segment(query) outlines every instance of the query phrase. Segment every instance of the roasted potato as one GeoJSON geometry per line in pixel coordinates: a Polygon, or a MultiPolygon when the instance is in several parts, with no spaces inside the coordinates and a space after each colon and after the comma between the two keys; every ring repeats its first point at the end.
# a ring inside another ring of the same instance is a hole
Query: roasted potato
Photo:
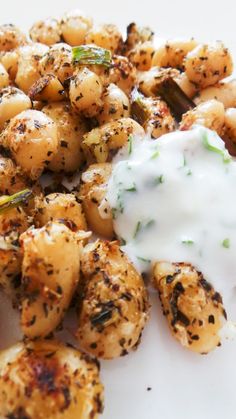
{"type": "Polygon", "coordinates": [[[79,195],[82,202],[82,205],[89,228],[95,233],[100,235],[110,240],[114,235],[113,228],[112,216],[110,213],[104,214],[104,211],[103,206],[107,189],[107,185],[109,178],[111,174],[112,168],[111,164],[107,163],[97,164],[92,165],[85,171],[83,173],[81,178],[82,182],[79,195]],[[105,214],[106,216],[104,219],[105,214]]]}
{"type": "Polygon", "coordinates": [[[220,294],[205,280],[201,272],[198,272],[192,265],[185,263],[177,263],[159,262],[154,265],[153,272],[153,277],[154,285],[158,290],[163,309],[163,313],[166,317],[172,334],[183,346],[195,352],[206,354],[220,344],[220,337],[219,332],[223,325],[224,319],[226,315],[220,294]]]}
{"type": "Polygon", "coordinates": [[[96,419],[103,409],[103,387],[99,379],[99,372],[98,363],[79,351],[71,347],[66,346],[54,340],[36,341],[38,342],[19,343],[5,350],[0,353],[0,414],[1,418],[10,418],[45,419],[49,414],[51,419],[88,419],[92,418],[96,419]]]}
{"type": "Polygon", "coordinates": [[[20,239],[23,253],[22,274],[22,281],[24,289],[24,297],[22,302],[21,321],[22,332],[29,338],[44,337],[53,331],[60,323],[70,303],[79,279],[80,257],[80,247],[75,234],[67,227],[63,224],[58,222],[48,222],[45,226],[39,229],[30,229],[21,235],[20,239]]]}
{"type": "Polygon", "coordinates": [[[147,294],[142,278],[138,273],[122,251],[121,251],[117,242],[112,242],[97,240],[96,242],[88,244],[83,250],[81,258],[81,268],[84,278],[84,283],[83,297],[79,314],[79,321],[77,335],[82,348],[100,358],[109,359],[125,355],[138,345],[141,337],[142,331],[148,318],[148,312],[149,306],[147,294]]]}

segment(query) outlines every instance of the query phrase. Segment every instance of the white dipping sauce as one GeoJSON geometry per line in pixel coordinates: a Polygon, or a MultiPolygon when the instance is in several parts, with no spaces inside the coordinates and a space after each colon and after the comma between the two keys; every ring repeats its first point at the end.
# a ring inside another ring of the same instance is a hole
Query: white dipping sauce
{"type": "Polygon", "coordinates": [[[122,247],[139,271],[148,271],[151,261],[164,260],[175,262],[190,262],[197,268],[222,296],[229,318],[236,320],[236,271],[236,161],[231,158],[225,148],[224,143],[215,132],[196,125],[191,131],[177,131],[163,136],[157,140],[130,138],[129,145],[114,159],[113,173],[108,185],[107,199],[113,213],[115,232],[126,244],[122,247]]]}

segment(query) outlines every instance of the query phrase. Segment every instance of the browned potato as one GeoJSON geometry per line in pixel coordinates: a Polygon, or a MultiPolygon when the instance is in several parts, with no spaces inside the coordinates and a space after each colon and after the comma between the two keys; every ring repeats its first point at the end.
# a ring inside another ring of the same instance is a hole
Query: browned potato
{"type": "Polygon", "coordinates": [[[101,98],[102,102],[101,108],[96,118],[99,124],[102,125],[111,121],[117,120],[121,118],[128,118],[130,115],[130,104],[129,100],[124,91],[114,84],[110,84],[105,90],[101,98]]]}
{"type": "Polygon", "coordinates": [[[146,42],[139,44],[136,45],[135,48],[131,50],[128,54],[128,58],[131,62],[131,63],[135,65],[139,71],[145,71],[150,69],[152,65],[152,58],[155,51],[154,45],[150,41],[146,41],[146,42]]]}
{"type": "Polygon", "coordinates": [[[0,90],[0,130],[3,128],[5,123],[18,114],[24,110],[31,109],[32,105],[30,98],[22,91],[14,86],[9,86],[0,90]]]}
{"type": "MultiPolygon", "coordinates": [[[[16,303],[18,291],[17,286],[18,281],[15,281],[16,276],[21,273],[22,254],[19,247],[19,235],[29,227],[29,221],[26,214],[20,206],[17,208],[13,208],[0,214],[0,288],[10,296],[14,304],[16,303]]],[[[0,199],[0,203],[4,197],[3,195],[0,199]]]]}
{"type": "Polygon", "coordinates": [[[73,231],[82,230],[86,230],[87,228],[85,217],[83,213],[81,204],[77,202],[75,197],[73,194],[53,193],[43,197],[38,197],[36,201],[36,212],[35,219],[39,227],[43,226],[48,223],[46,222],[59,220],[72,222],[73,231]]]}
{"type": "Polygon", "coordinates": [[[186,130],[191,129],[192,125],[197,124],[202,125],[217,132],[220,135],[222,135],[224,126],[225,118],[225,112],[223,104],[217,100],[213,99],[199,104],[194,109],[189,111],[183,115],[180,125],[180,130],[186,130]]]}
{"type": "Polygon", "coordinates": [[[59,21],[57,19],[49,18],[48,19],[42,20],[35,23],[34,24],[31,28],[29,32],[30,38],[31,38],[33,42],[37,42],[42,43],[49,46],[54,44],[60,42],[61,38],[61,30],[59,21]]]}
{"type": "Polygon", "coordinates": [[[99,370],[97,361],[93,360],[88,356],[73,348],[64,345],[54,340],[46,340],[34,342],[19,343],[5,350],[0,353],[0,418],[43,419],[47,417],[58,419],[97,419],[103,408],[103,387],[99,379],[99,370]]]}
{"type": "Polygon", "coordinates": [[[177,68],[182,70],[184,67],[183,63],[185,56],[197,46],[197,42],[193,38],[188,40],[170,40],[161,45],[156,49],[152,59],[152,66],[167,67],[172,67],[177,68]]]}
{"type": "Polygon", "coordinates": [[[132,49],[138,44],[141,44],[147,41],[152,41],[154,36],[154,33],[151,28],[147,27],[138,27],[136,23],[132,22],[127,27],[127,37],[124,44],[124,52],[126,53],[132,49]]]}
{"type": "Polygon", "coordinates": [[[184,64],[186,74],[189,80],[194,83],[201,88],[204,88],[215,84],[232,73],[233,69],[233,63],[231,55],[227,49],[222,42],[217,42],[213,44],[201,44],[188,53],[185,59],[184,64]]]}
{"type": "Polygon", "coordinates": [[[85,350],[90,352],[100,358],[109,359],[125,355],[138,345],[140,341],[142,331],[148,318],[148,312],[149,306],[147,293],[142,278],[135,269],[121,250],[116,242],[111,242],[98,240],[94,243],[89,244],[83,249],[81,263],[81,267],[85,282],[83,293],[84,297],[81,304],[81,309],[79,313],[79,324],[77,334],[80,344],[85,350]]]}
{"type": "Polygon", "coordinates": [[[34,110],[28,110],[22,112],[13,118],[12,119],[2,134],[2,144],[10,150],[15,161],[22,169],[25,173],[33,179],[37,179],[56,153],[58,148],[58,133],[56,125],[53,120],[48,117],[42,112],[34,110]]]}
{"type": "Polygon", "coordinates": [[[93,24],[93,20],[82,12],[76,9],[69,12],[64,15],[61,21],[61,29],[63,38],[66,43],[72,46],[77,46],[85,43],[85,39],[87,32],[91,29],[93,24]]]}
{"type": "Polygon", "coordinates": [[[39,67],[39,61],[42,56],[47,52],[48,48],[47,46],[39,43],[34,43],[18,48],[18,58],[17,71],[15,79],[15,82],[18,87],[26,93],[27,93],[32,85],[40,78],[39,67]]]}
{"type": "Polygon", "coordinates": [[[59,79],[61,83],[64,83],[66,79],[68,79],[73,75],[74,67],[72,61],[72,47],[65,43],[58,43],[58,44],[51,45],[49,49],[40,60],[39,65],[39,70],[41,75],[43,76],[50,73],[55,75],[59,79]]]}
{"type": "Polygon", "coordinates": [[[107,163],[97,164],[92,165],[85,171],[83,173],[81,178],[82,182],[80,190],[80,197],[87,222],[92,231],[108,239],[112,239],[114,235],[113,228],[112,215],[108,213],[106,218],[104,218],[104,211],[101,210],[101,206],[103,205],[107,189],[107,185],[111,172],[112,168],[111,164],[107,163]]]}
{"type": "Polygon", "coordinates": [[[103,163],[111,160],[115,153],[122,147],[128,143],[128,139],[130,135],[134,135],[138,136],[143,137],[145,133],[143,128],[137,122],[130,118],[122,118],[116,121],[112,121],[105,124],[98,128],[95,128],[86,134],[84,135],[82,145],[88,163],[90,163],[95,161],[99,163],[103,163]]]}
{"type": "Polygon", "coordinates": [[[12,24],[5,24],[0,26],[0,51],[9,51],[14,49],[21,45],[23,45],[27,43],[26,36],[21,32],[19,28],[12,24]]]}
{"type": "Polygon", "coordinates": [[[195,352],[206,354],[220,344],[220,339],[219,332],[223,325],[223,319],[226,315],[220,294],[205,280],[202,274],[195,269],[192,265],[185,263],[177,263],[159,262],[154,265],[153,273],[154,277],[154,284],[158,290],[163,309],[163,313],[167,318],[168,324],[173,335],[183,346],[195,352]]]}
{"type": "Polygon", "coordinates": [[[138,121],[142,126],[147,134],[154,138],[158,138],[162,135],[174,131],[176,127],[174,118],[172,116],[170,110],[167,105],[164,101],[156,97],[145,97],[138,94],[137,97],[134,94],[134,99],[131,106],[131,113],[134,119],[138,121]]]}
{"type": "Polygon", "coordinates": [[[46,115],[54,121],[57,126],[57,129],[59,137],[59,143],[57,152],[49,164],[49,168],[53,171],[57,172],[64,171],[64,172],[71,173],[79,169],[81,164],[84,160],[83,153],[81,149],[81,144],[83,136],[87,130],[86,125],[83,119],[75,113],[70,104],[66,102],[60,102],[47,105],[42,110],[46,115]]]}
{"type": "Polygon", "coordinates": [[[8,73],[11,80],[12,81],[14,81],[17,73],[18,65],[19,53],[17,48],[16,50],[6,51],[4,51],[0,52],[0,60],[2,64],[8,73]]]}
{"type": "Polygon", "coordinates": [[[112,53],[116,53],[119,52],[122,47],[123,41],[121,32],[119,30],[116,25],[110,24],[103,24],[105,25],[100,25],[92,27],[88,32],[85,38],[85,43],[88,44],[94,44],[101,47],[106,49],[111,50],[112,53]]]}
{"type": "Polygon", "coordinates": [[[126,95],[129,95],[134,86],[135,86],[137,75],[136,67],[129,61],[127,57],[116,55],[114,55],[112,59],[112,65],[110,69],[109,68],[109,72],[108,79],[109,77],[109,82],[112,83],[116,84],[118,87],[124,91],[126,95]]]}
{"type": "Polygon", "coordinates": [[[64,100],[66,95],[65,96],[65,91],[63,86],[61,82],[59,81],[57,77],[52,74],[49,74],[44,76],[39,79],[33,84],[29,90],[28,95],[29,96],[31,100],[42,101],[48,101],[52,102],[64,100]]]}
{"type": "Polygon", "coordinates": [[[21,325],[24,335],[30,338],[45,337],[55,329],[61,321],[70,303],[79,280],[80,256],[80,247],[76,235],[67,227],[63,224],[58,222],[48,222],[45,226],[39,229],[30,229],[20,236],[23,252],[22,277],[22,281],[24,288],[21,316],[21,325]]]}
{"type": "Polygon", "coordinates": [[[0,193],[3,195],[10,195],[20,191],[26,189],[28,185],[25,177],[22,173],[21,169],[15,165],[13,161],[9,158],[4,157],[0,155],[0,193]]]}

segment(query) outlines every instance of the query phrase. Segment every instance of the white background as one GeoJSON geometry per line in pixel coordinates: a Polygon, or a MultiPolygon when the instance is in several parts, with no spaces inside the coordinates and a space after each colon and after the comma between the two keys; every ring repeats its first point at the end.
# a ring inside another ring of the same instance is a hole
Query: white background
{"type": "MultiPolygon", "coordinates": [[[[106,407],[103,418],[110,419],[236,419],[236,342],[228,343],[208,356],[201,357],[184,350],[170,337],[155,294],[151,321],[146,328],[141,345],[137,352],[118,360],[102,363],[102,376],[106,390],[106,407]],[[147,391],[147,387],[151,387],[151,391],[147,391]]],[[[41,0],[37,1],[15,0],[1,1],[0,23],[15,23],[26,29],[36,20],[52,15],[56,16],[69,9],[78,7],[91,14],[97,22],[117,23],[123,28],[132,21],[151,26],[158,36],[166,36],[170,38],[174,36],[193,36],[205,40],[224,39],[228,45],[232,45],[236,35],[235,23],[236,15],[236,1],[225,0],[224,2],[202,0],[154,1],[150,0],[138,1],[122,0],[115,2],[105,0],[101,1],[83,0],[79,2],[74,0],[41,0]]],[[[0,342],[1,348],[15,341],[17,336],[12,316],[8,311],[4,303],[0,301],[0,342]]]]}

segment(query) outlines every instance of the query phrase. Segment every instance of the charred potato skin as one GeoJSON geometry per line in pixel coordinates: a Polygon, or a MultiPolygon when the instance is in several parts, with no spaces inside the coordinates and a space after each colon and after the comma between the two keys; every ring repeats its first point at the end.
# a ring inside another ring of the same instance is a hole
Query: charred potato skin
{"type": "Polygon", "coordinates": [[[148,318],[148,314],[149,306],[147,294],[142,278],[138,273],[121,250],[117,242],[110,242],[98,240],[96,242],[88,245],[84,249],[81,259],[81,268],[85,282],[83,299],[81,309],[79,313],[79,325],[77,333],[80,344],[86,351],[90,352],[94,355],[105,359],[109,359],[125,355],[137,346],[140,340],[143,329],[148,318]]]}
{"type": "Polygon", "coordinates": [[[197,271],[191,264],[183,263],[177,263],[159,262],[154,265],[153,274],[153,281],[154,285],[158,290],[163,309],[163,313],[166,317],[172,334],[183,346],[197,353],[205,354],[213,350],[216,346],[220,346],[220,339],[219,332],[226,316],[221,296],[203,276],[202,273],[197,271]]]}
{"type": "Polygon", "coordinates": [[[103,407],[103,387],[99,378],[99,366],[98,362],[92,359],[87,355],[71,347],[68,347],[54,340],[41,341],[36,342],[20,343],[0,353],[0,416],[3,418],[11,418],[44,419],[50,413],[50,418],[67,419],[79,418],[84,419],[97,418],[99,413],[102,413],[103,407]]]}

